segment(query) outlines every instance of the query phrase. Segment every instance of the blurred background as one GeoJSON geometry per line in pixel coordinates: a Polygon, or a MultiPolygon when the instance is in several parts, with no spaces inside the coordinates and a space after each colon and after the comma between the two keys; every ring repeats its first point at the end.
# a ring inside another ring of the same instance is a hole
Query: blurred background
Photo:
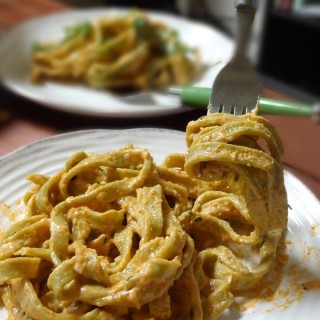
{"type": "MultiPolygon", "coordinates": [[[[294,98],[311,103],[318,100],[320,96],[320,0],[260,0],[251,43],[250,55],[260,74],[262,82],[270,87],[274,87],[294,98]]],[[[151,0],[139,0],[135,1],[125,0],[61,0],[76,7],[113,6],[136,7],[169,12],[207,23],[212,25],[231,37],[235,37],[235,21],[234,0],[177,0],[173,1],[151,0]]]]}
{"type": "MultiPolygon", "coordinates": [[[[250,55],[259,73],[264,97],[288,101],[298,101],[312,104],[320,101],[320,0],[260,0],[250,44],[250,55]]],[[[84,117],[80,115],[50,109],[11,92],[0,86],[0,156],[35,140],[70,130],[102,127],[103,128],[154,127],[185,130],[186,123],[204,114],[203,110],[190,110],[181,114],[177,117],[170,114],[157,117],[143,118],[128,117],[126,120],[101,117],[84,117]]],[[[228,37],[235,38],[236,30],[234,0],[139,0],[135,1],[125,0],[0,0],[0,38],[8,30],[21,22],[41,16],[75,8],[87,9],[91,7],[138,7],[150,10],[166,12],[199,21],[218,29],[228,37]]],[[[284,164],[320,196],[320,150],[317,146],[320,138],[320,126],[310,119],[285,116],[266,116],[276,127],[283,139],[285,147],[284,164]]]]}

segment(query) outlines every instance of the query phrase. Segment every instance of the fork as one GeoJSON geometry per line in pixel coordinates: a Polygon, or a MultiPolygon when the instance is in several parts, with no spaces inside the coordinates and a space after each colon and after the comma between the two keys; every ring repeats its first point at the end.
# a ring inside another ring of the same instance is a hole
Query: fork
{"type": "Polygon", "coordinates": [[[229,113],[239,115],[252,112],[257,107],[260,96],[260,87],[256,72],[252,66],[247,54],[247,49],[250,33],[256,10],[255,1],[245,0],[235,0],[237,27],[238,34],[237,35],[235,50],[231,59],[219,73],[216,78],[213,84],[208,109],[208,113],[229,113]]]}

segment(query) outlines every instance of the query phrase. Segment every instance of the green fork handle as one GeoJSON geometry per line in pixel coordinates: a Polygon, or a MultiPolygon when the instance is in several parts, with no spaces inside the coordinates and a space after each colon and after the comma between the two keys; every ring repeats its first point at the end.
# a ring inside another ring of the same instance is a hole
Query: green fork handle
{"type": "MultiPolygon", "coordinates": [[[[260,97],[258,108],[258,114],[266,114],[295,116],[310,117],[314,115],[315,111],[313,107],[308,105],[296,103],[287,102],[276,100],[260,97]]],[[[211,88],[199,87],[183,87],[179,89],[173,89],[170,93],[175,93],[180,95],[180,99],[183,104],[189,106],[207,109],[211,93],[211,88]]]]}

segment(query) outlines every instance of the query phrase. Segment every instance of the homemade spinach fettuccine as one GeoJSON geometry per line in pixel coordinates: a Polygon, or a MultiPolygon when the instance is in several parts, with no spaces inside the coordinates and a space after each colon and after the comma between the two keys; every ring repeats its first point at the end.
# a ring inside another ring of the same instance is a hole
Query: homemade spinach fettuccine
{"type": "Polygon", "coordinates": [[[237,116],[224,114],[212,114],[189,123],[186,130],[187,154],[169,154],[161,165],[156,164],[148,151],[131,145],[103,154],[90,154],[80,151],[72,155],[61,170],[52,176],[33,174],[27,178],[34,183],[24,196],[23,215],[2,233],[0,251],[0,294],[10,319],[64,319],[105,319],[109,320],[140,319],[201,319],[210,320],[217,319],[233,302],[235,296],[255,287],[272,268],[280,238],[287,225],[287,203],[281,163],[282,144],[275,130],[267,120],[254,115],[237,116]]]}
{"type": "Polygon", "coordinates": [[[79,82],[98,89],[132,89],[143,90],[166,87],[173,84],[180,85],[185,85],[193,81],[200,71],[200,57],[197,49],[188,47],[180,38],[179,33],[164,23],[153,19],[146,13],[137,9],[133,9],[124,14],[102,16],[94,21],[85,21],[66,27],[63,37],[55,41],[47,42],[35,42],[33,47],[31,79],[34,84],[47,79],[66,81],[79,82]]]}

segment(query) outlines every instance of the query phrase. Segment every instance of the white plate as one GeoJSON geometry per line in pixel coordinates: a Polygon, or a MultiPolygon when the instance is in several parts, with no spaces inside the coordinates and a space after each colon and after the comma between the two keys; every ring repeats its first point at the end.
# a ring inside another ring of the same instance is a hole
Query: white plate
{"type": "MultiPolygon", "coordinates": [[[[288,320],[297,319],[320,320],[320,309],[318,305],[320,298],[320,290],[308,291],[303,290],[301,284],[309,280],[320,279],[320,204],[317,198],[292,174],[285,172],[285,180],[290,206],[287,239],[292,243],[288,245],[289,259],[282,280],[278,297],[272,301],[260,301],[244,312],[239,312],[234,306],[219,320],[233,320],[237,319],[246,320],[288,320]]],[[[105,130],[92,130],[72,132],[45,139],[24,147],[0,159],[0,198],[12,205],[25,192],[29,185],[25,180],[26,176],[33,172],[51,175],[62,167],[65,161],[73,152],[81,150],[101,153],[119,148],[131,143],[137,146],[147,148],[153,156],[156,163],[160,164],[167,154],[175,152],[186,152],[184,133],[165,129],[151,129],[105,130]]],[[[6,312],[2,310],[3,316],[6,312]]]]}
{"type": "MultiPolygon", "coordinates": [[[[76,114],[85,115],[110,117],[146,117],[183,112],[189,110],[164,94],[153,93],[152,96],[135,104],[130,103],[105,90],[96,90],[85,85],[65,84],[47,80],[43,85],[35,85],[30,82],[31,58],[32,44],[36,41],[42,42],[61,38],[65,26],[72,25],[87,20],[95,20],[102,16],[119,15],[124,13],[127,9],[110,8],[112,9],[96,8],[85,10],[72,10],[31,20],[16,27],[3,36],[0,42],[0,76],[4,85],[14,92],[48,107],[76,114]]],[[[147,11],[151,18],[162,21],[178,32],[183,42],[200,49],[203,64],[212,66],[193,85],[211,87],[218,72],[230,58],[233,50],[233,42],[222,33],[210,26],[188,20],[178,16],[147,11]]]]}

